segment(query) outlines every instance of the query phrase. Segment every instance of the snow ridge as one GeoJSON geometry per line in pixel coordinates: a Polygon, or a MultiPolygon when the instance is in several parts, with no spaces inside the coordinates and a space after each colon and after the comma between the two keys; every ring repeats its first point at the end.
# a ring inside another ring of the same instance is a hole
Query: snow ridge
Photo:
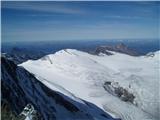
{"type": "Polygon", "coordinates": [[[115,52],[111,56],[105,55],[101,56],[93,55],[80,51],[72,49],[65,49],[49,55],[44,57],[49,59],[30,60],[21,64],[23,67],[35,75],[41,81],[47,86],[52,89],[63,93],[67,96],[79,101],[80,99],[88,101],[96,105],[114,117],[122,118],[124,120],[144,120],[148,119],[153,120],[159,120],[159,97],[157,97],[160,93],[159,89],[160,83],[159,81],[160,59],[159,60],[160,51],[155,52],[153,56],[131,56],[115,52]],[[105,82],[110,82],[113,84],[117,84],[124,89],[135,96],[133,103],[127,102],[122,101],[121,99],[105,90],[104,87],[105,82]]]}

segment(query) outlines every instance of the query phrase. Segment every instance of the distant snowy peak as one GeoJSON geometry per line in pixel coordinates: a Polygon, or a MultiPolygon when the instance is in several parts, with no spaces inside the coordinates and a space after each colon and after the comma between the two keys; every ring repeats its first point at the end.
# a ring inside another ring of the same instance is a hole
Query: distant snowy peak
{"type": "Polygon", "coordinates": [[[120,44],[114,45],[108,45],[98,46],[95,51],[95,54],[100,55],[98,54],[103,53],[107,55],[112,55],[112,53],[108,51],[113,51],[126,54],[133,56],[139,56],[140,54],[134,50],[132,50],[132,49],[127,47],[125,44],[121,43],[120,44]]]}

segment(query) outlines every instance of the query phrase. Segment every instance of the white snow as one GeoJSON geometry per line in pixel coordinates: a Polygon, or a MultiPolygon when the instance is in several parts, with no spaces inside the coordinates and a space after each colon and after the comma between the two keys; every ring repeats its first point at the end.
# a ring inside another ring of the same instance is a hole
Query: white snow
{"type": "Polygon", "coordinates": [[[96,105],[114,117],[119,117],[123,120],[158,120],[159,114],[159,101],[160,101],[158,96],[160,92],[159,88],[160,84],[159,79],[159,73],[160,67],[159,65],[160,61],[159,57],[160,51],[154,53],[155,55],[151,57],[147,56],[135,57],[127,55],[114,52],[113,51],[114,55],[109,56],[105,55],[101,56],[92,55],[87,53],[76,50],[69,49],[59,51],[54,54],[48,55],[38,60],[30,60],[21,64],[23,67],[32,73],[41,81],[50,88],[54,90],[62,93],[66,95],[79,102],[83,102],[77,98],[79,98],[90,102],[96,105]],[[117,97],[112,95],[106,91],[103,87],[104,81],[118,82],[118,84],[129,91],[135,95],[135,99],[134,104],[129,103],[121,100],[117,97]]]}

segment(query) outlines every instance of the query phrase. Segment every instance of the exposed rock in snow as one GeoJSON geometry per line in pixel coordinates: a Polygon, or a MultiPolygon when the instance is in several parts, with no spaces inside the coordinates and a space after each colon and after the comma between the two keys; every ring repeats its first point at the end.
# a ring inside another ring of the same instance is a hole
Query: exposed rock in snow
{"type": "Polygon", "coordinates": [[[27,104],[21,113],[20,112],[19,118],[25,117],[26,118],[21,120],[40,120],[41,118],[37,111],[35,109],[33,105],[31,104],[27,104]]]}
{"type": "Polygon", "coordinates": [[[132,94],[134,93],[129,93],[127,90],[122,87],[119,86],[119,85],[115,87],[116,86],[113,86],[111,82],[108,81],[104,83],[104,89],[113,95],[117,96],[118,97],[122,100],[128,102],[134,103],[134,99],[136,97],[132,94]]]}

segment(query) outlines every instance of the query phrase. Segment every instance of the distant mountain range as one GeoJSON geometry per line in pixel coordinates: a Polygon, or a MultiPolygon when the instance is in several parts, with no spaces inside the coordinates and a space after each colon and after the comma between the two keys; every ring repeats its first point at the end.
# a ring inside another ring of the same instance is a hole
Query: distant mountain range
{"type": "Polygon", "coordinates": [[[30,59],[35,60],[36,60],[44,56],[45,55],[47,55],[41,52],[35,52],[27,49],[17,48],[19,47],[14,47],[10,52],[6,53],[2,53],[2,56],[4,56],[9,59],[13,61],[17,64],[24,62],[30,59]]]}
{"type": "Polygon", "coordinates": [[[112,51],[126,54],[133,56],[140,56],[141,54],[136,51],[131,49],[132,48],[128,48],[125,44],[121,43],[120,44],[114,45],[110,45],[98,46],[95,51],[95,54],[98,54],[103,53],[107,55],[112,55],[112,53],[108,51],[112,51]]]}
{"type": "MultiPolygon", "coordinates": [[[[36,52],[31,50],[19,48],[18,47],[14,47],[10,52],[6,53],[2,53],[2,55],[13,61],[17,64],[19,64],[28,60],[36,60],[48,54],[49,53],[41,52],[36,52]]],[[[92,54],[98,55],[99,53],[103,53],[107,55],[111,55],[112,54],[108,51],[113,51],[126,54],[133,56],[138,56],[143,55],[139,53],[139,52],[128,47],[125,44],[121,43],[120,44],[112,45],[107,45],[99,46],[92,50],[86,51],[92,54]]]]}

